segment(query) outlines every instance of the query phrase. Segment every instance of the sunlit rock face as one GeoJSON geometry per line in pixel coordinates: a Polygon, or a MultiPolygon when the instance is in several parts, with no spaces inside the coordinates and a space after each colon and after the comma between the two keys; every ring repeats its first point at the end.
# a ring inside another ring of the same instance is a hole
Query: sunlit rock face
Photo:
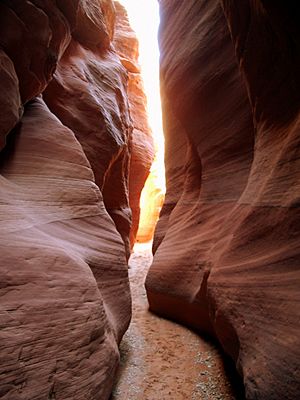
{"type": "Polygon", "coordinates": [[[166,141],[166,159],[167,193],[154,241],[155,257],[146,281],[146,286],[151,310],[216,336],[226,352],[232,357],[244,381],[246,398],[267,400],[298,399],[300,394],[299,380],[299,291],[300,215],[299,211],[300,179],[299,151],[300,129],[299,71],[300,39],[298,11],[285,3],[280,5],[269,2],[206,1],[192,0],[188,2],[160,0],[161,22],[160,33],[162,90],[166,141]]]}
{"type": "MultiPolygon", "coordinates": [[[[122,59],[114,49],[113,35],[119,33],[114,4],[109,0],[44,1],[16,2],[2,0],[0,6],[0,72],[1,94],[0,138],[2,150],[0,154],[0,214],[1,224],[0,237],[1,257],[0,266],[1,364],[0,397],[7,400],[50,399],[108,400],[119,359],[118,343],[128,326],[131,314],[131,304],[126,261],[130,250],[129,239],[131,220],[129,201],[129,174],[133,126],[129,108],[128,75],[122,59]]],[[[147,167],[140,163],[136,165],[136,175],[143,174],[140,170],[147,167]]]]}
{"type": "Polygon", "coordinates": [[[164,194],[160,184],[159,183],[159,176],[158,174],[162,172],[155,169],[155,163],[154,163],[151,170],[144,187],[141,196],[141,210],[138,230],[136,238],[136,241],[140,243],[145,243],[151,241],[153,238],[155,229],[160,212],[163,204],[164,198],[164,194]]]}
{"type": "Polygon", "coordinates": [[[153,140],[147,117],[146,102],[146,98],[143,87],[143,84],[138,63],[138,41],[128,22],[128,19],[125,8],[119,3],[115,1],[116,13],[116,30],[114,38],[114,44],[123,65],[127,69],[128,75],[128,88],[130,112],[133,126],[129,182],[129,201],[132,212],[132,225],[130,235],[130,245],[132,249],[138,230],[140,215],[140,195],[150,170],[154,157],[154,149],[153,140]]]}

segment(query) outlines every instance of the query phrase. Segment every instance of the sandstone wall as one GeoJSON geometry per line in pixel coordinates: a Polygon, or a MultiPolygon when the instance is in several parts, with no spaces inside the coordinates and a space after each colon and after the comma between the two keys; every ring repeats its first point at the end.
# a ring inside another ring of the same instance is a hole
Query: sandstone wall
{"type": "Polygon", "coordinates": [[[300,37],[298,11],[291,4],[265,1],[176,1],[160,0],[161,24],[160,31],[162,95],[166,144],[167,193],[154,241],[155,257],[146,281],[147,292],[151,310],[186,324],[200,331],[215,335],[225,350],[233,359],[244,381],[247,399],[262,399],[267,400],[296,399],[300,396],[299,377],[300,346],[299,339],[299,263],[300,243],[299,182],[300,120],[299,41],[300,37]]]}
{"type": "MultiPolygon", "coordinates": [[[[118,18],[126,19],[125,15],[119,16],[111,0],[95,0],[19,1],[3,0],[0,4],[0,102],[1,106],[0,127],[0,217],[1,221],[0,240],[1,253],[0,270],[0,355],[0,398],[12,400],[57,399],[104,400],[109,397],[119,358],[118,344],[130,321],[131,303],[126,260],[130,251],[129,239],[132,217],[129,201],[129,174],[146,177],[150,166],[152,146],[148,131],[144,146],[149,152],[130,168],[130,157],[135,145],[132,135],[135,117],[130,115],[130,102],[139,101],[140,91],[136,96],[128,87],[128,68],[114,47],[114,37],[118,36],[118,18]]],[[[143,178],[139,178],[133,202],[138,203],[143,178]]],[[[133,216],[136,222],[138,212],[134,209],[133,216]]]]}

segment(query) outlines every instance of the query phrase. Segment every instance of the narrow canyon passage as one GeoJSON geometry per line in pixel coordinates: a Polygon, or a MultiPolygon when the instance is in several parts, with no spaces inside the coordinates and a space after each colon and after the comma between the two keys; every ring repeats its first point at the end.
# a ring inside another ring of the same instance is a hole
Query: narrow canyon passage
{"type": "Polygon", "coordinates": [[[22,1],[0,0],[0,400],[300,400],[300,14],[296,2],[257,0],[82,0],[22,1]],[[210,335],[211,339],[189,330],[186,325],[210,335]],[[153,236],[154,256],[152,261],[151,244],[133,244],[150,241],[153,236]],[[230,368],[223,354],[229,355],[230,368]]]}
{"type": "Polygon", "coordinates": [[[155,400],[159,399],[168,400],[194,400],[198,399],[209,400],[232,400],[237,399],[225,373],[222,358],[215,346],[207,342],[195,333],[184,327],[159,317],[148,311],[148,304],[144,284],[147,272],[152,260],[151,243],[136,244],[132,255],[129,261],[129,271],[133,302],[133,315],[131,324],[121,343],[121,365],[111,400],[155,400]]]}

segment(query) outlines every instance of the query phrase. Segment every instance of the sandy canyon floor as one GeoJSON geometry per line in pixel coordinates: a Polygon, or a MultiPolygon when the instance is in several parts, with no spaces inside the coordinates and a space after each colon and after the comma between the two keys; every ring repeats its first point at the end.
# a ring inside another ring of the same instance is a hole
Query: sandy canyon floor
{"type": "Polygon", "coordinates": [[[237,400],[239,396],[235,394],[226,374],[221,356],[217,348],[212,344],[206,341],[195,333],[173,322],[160,318],[148,311],[148,306],[144,283],[147,272],[152,260],[151,249],[151,243],[145,244],[136,244],[129,262],[129,270],[133,300],[133,315],[131,324],[121,343],[121,365],[117,382],[110,400],[218,400],[237,400]]]}

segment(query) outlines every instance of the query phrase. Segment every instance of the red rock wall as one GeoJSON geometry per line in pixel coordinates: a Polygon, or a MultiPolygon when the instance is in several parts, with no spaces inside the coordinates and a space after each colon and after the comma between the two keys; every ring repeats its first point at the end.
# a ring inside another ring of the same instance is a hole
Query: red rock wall
{"type": "Polygon", "coordinates": [[[73,39],[58,66],[54,76],[43,95],[46,102],[52,112],[67,126],[74,132],[84,151],[90,163],[94,173],[96,183],[103,193],[104,201],[107,210],[116,224],[118,230],[121,234],[129,255],[129,235],[131,220],[131,211],[129,205],[127,192],[130,145],[132,128],[130,119],[126,88],[127,82],[126,72],[122,66],[118,57],[112,49],[99,53],[82,45],[73,39]]]}
{"type": "Polygon", "coordinates": [[[198,1],[194,0],[187,2],[161,0],[160,46],[161,50],[161,77],[166,145],[167,194],[154,241],[155,257],[146,281],[147,292],[151,310],[216,336],[225,350],[234,360],[244,382],[247,399],[279,400],[284,399],[298,399],[300,395],[299,378],[299,293],[300,215],[299,211],[300,177],[299,153],[300,149],[299,44],[300,34],[296,8],[279,2],[198,1]]]}
{"type": "MultiPolygon", "coordinates": [[[[20,1],[2,0],[0,6],[0,81],[1,89],[0,144],[3,149],[0,154],[0,217],[1,221],[0,302],[1,327],[0,332],[1,361],[0,366],[0,398],[11,400],[53,398],[57,399],[100,400],[108,399],[119,360],[118,344],[130,321],[131,303],[126,260],[130,251],[129,237],[132,217],[129,202],[129,179],[133,124],[128,100],[132,95],[128,88],[128,75],[114,47],[113,40],[118,28],[114,4],[109,0],[94,0],[20,1]]],[[[146,175],[150,157],[146,153],[144,162],[136,163],[136,174],[146,175]]]]}

